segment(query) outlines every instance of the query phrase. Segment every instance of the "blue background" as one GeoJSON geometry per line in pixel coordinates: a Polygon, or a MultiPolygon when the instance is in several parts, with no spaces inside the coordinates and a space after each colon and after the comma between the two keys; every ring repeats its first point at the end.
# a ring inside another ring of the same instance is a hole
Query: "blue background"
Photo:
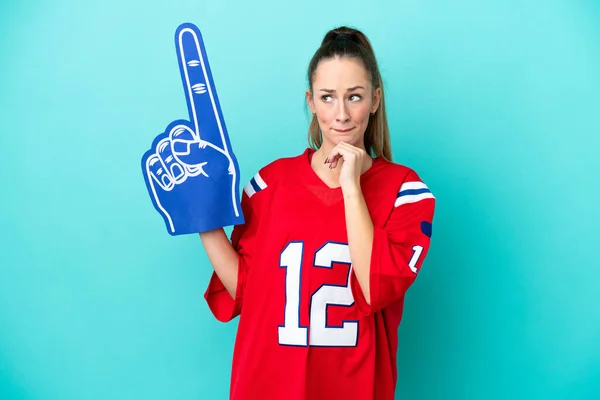
{"type": "Polygon", "coordinates": [[[272,0],[250,2],[173,0],[169,2],[56,0],[5,2],[0,6],[0,182],[0,227],[0,398],[13,400],[128,399],[226,399],[236,323],[222,324],[213,319],[202,297],[212,270],[197,235],[171,237],[149,199],[138,162],[143,153],[172,120],[188,117],[172,35],[180,22],[194,22],[202,31],[221,105],[244,184],[262,166],[276,158],[300,153],[305,147],[309,119],[304,98],[307,64],[327,30],[343,23],[362,29],[373,42],[384,76],[395,160],[416,169],[438,198],[431,250],[419,279],[410,290],[400,331],[398,399],[591,399],[600,398],[600,263],[598,259],[600,111],[600,2],[592,0],[501,1],[300,1],[289,4],[272,0]]]}

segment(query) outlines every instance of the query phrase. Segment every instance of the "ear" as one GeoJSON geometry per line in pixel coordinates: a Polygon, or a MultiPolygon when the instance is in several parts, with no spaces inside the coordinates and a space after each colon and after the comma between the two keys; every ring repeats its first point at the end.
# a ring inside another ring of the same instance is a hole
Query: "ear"
{"type": "Polygon", "coordinates": [[[312,92],[310,90],[306,90],[306,99],[309,107],[312,113],[315,114],[314,99],[312,92]]]}
{"type": "Polygon", "coordinates": [[[379,106],[381,98],[381,88],[377,87],[373,92],[372,104],[371,111],[372,114],[376,112],[379,106]]]}

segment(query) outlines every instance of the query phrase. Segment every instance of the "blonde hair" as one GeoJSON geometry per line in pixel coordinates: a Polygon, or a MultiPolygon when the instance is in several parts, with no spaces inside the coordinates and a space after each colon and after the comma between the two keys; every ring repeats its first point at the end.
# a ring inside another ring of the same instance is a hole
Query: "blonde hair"
{"type": "MultiPolygon", "coordinates": [[[[362,32],[356,29],[343,26],[331,30],[326,34],[320,46],[311,59],[308,70],[308,82],[311,93],[313,89],[313,78],[320,61],[337,57],[354,58],[361,61],[370,76],[373,89],[380,88],[381,93],[379,106],[375,113],[371,116],[364,135],[364,147],[371,156],[380,156],[392,162],[391,142],[385,107],[385,100],[383,83],[374,52],[369,40],[362,32]]],[[[316,115],[313,115],[308,132],[308,142],[310,147],[316,150],[322,145],[322,136],[316,115]]]]}

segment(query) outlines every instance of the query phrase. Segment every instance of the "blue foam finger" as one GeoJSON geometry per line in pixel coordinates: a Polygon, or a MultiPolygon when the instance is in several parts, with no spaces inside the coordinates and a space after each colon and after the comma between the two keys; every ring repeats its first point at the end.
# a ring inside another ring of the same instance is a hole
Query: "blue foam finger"
{"type": "Polygon", "coordinates": [[[223,227],[242,224],[244,220],[240,202],[239,179],[239,167],[231,145],[219,102],[202,37],[198,28],[194,24],[184,23],[176,29],[175,42],[181,77],[188,108],[189,120],[177,120],[168,125],[164,132],[155,138],[150,149],[143,155],[141,165],[146,186],[154,207],[163,218],[169,235],[178,235],[203,232],[223,227]]]}

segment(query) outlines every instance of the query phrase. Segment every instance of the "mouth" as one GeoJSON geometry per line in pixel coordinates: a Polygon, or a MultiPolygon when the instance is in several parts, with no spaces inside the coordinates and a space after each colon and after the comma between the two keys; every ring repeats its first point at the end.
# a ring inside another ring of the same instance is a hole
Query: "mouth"
{"type": "Polygon", "coordinates": [[[341,133],[346,133],[350,131],[355,128],[341,129],[331,128],[335,131],[341,133]]]}

